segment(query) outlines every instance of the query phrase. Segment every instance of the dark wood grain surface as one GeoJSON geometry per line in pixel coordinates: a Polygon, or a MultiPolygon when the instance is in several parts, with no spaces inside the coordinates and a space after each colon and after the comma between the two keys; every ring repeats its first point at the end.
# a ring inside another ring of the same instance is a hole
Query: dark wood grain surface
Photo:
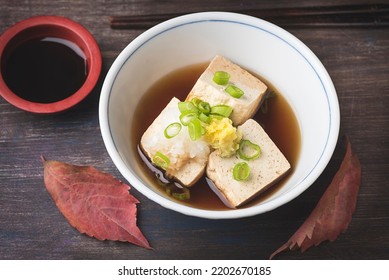
{"type": "Polygon", "coordinates": [[[45,188],[43,182],[43,169],[39,156],[81,165],[92,165],[123,180],[107,153],[101,137],[98,116],[99,95],[104,77],[115,58],[125,46],[144,30],[111,30],[108,19],[109,15],[137,15],[154,13],[189,12],[213,10],[236,10],[259,8],[294,7],[339,4],[353,4],[372,3],[368,0],[316,1],[301,0],[263,1],[222,1],[218,0],[184,1],[108,1],[104,0],[90,1],[51,1],[47,0],[13,1],[0,0],[0,33],[18,21],[34,15],[62,15],[81,23],[94,35],[101,49],[103,60],[103,68],[100,81],[90,96],[77,107],[63,114],[51,116],[40,116],[24,112],[8,104],[4,99],[0,98],[0,259],[265,259],[291,236],[309,214],[330,182],[339,165],[344,153],[343,136],[348,135],[362,165],[362,181],[356,210],[348,230],[333,242],[326,242],[303,253],[297,252],[282,253],[276,258],[283,259],[389,259],[389,67],[389,28],[352,28],[346,27],[286,28],[315,52],[330,74],[337,90],[341,112],[341,129],[339,143],[332,159],[322,175],[306,192],[288,204],[268,213],[244,219],[215,221],[185,216],[163,208],[134,190],[133,194],[140,200],[138,222],[139,226],[155,250],[148,250],[126,243],[96,240],[80,233],[70,226],[58,210],[45,188]]]}

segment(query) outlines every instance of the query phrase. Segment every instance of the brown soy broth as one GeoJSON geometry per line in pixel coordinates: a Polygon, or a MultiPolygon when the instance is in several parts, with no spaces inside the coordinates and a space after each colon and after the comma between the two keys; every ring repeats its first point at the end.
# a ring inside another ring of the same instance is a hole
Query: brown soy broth
{"type": "Polygon", "coordinates": [[[52,37],[44,37],[30,40],[16,47],[7,53],[7,58],[1,67],[4,79],[8,87],[16,94],[23,99],[39,103],[50,103],[62,100],[68,97],[77,91],[82,86],[86,79],[87,75],[87,68],[85,56],[81,49],[71,42],[64,39],[52,37]]]}
{"type": "MultiPolygon", "coordinates": [[[[133,143],[140,143],[141,137],[148,127],[168,103],[174,95],[177,99],[184,100],[201,74],[206,68],[209,63],[203,63],[189,66],[172,72],[156,82],[148,91],[144,96],[140,102],[135,113],[135,121],[132,126],[133,143]]],[[[297,120],[290,106],[280,93],[269,83],[261,78],[266,83],[270,90],[274,92],[275,96],[267,100],[267,112],[264,114],[260,108],[253,118],[264,127],[265,130],[284,154],[292,166],[296,166],[300,149],[300,132],[297,120]]],[[[182,201],[181,203],[197,208],[213,210],[225,210],[229,209],[217,196],[209,187],[204,175],[195,185],[190,188],[191,197],[189,201],[182,201]]],[[[279,189],[291,173],[290,173],[264,193],[260,195],[247,205],[251,205],[259,202],[263,200],[279,189]]],[[[160,186],[154,174],[140,158],[136,158],[143,171],[151,180],[149,181],[155,181],[155,187],[164,193],[164,188],[160,186]]],[[[136,144],[133,148],[137,152],[138,148],[136,144]]]]}

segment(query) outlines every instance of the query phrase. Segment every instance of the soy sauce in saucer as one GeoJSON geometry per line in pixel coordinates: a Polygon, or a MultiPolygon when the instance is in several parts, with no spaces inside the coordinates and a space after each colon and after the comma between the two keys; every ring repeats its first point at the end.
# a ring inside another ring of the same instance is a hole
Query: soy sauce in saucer
{"type": "Polygon", "coordinates": [[[73,94],[82,86],[86,79],[87,75],[87,65],[85,55],[81,49],[74,43],[66,39],[51,37],[30,40],[18,46],[11,51],[1,68],[5,82],[10,89],[21,98],[34,102],[41,103],[50,103],[62,100],[73,94]]]}

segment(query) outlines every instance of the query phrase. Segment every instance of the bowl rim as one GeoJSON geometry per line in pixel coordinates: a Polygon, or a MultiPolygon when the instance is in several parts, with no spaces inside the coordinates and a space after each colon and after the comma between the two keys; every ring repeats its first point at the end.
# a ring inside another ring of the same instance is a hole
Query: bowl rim
{"type": "Polygon", "coordinates": [[[64,99],[55,102],[47,103],[42,103],[25,100],[14,93],[9,88],[0,73],[0,95],[9,103],[18,108],[29,112],[41,114],[50,114],[64,111],[72,107],[80,102],[90,94],[97,82],[101,73],[102,63],[101,53],[98,45],[92,34],[82,25],[72,20],[65,17],[59,16],[43,15],[45,16],[34,16],[23,20],[16,23],[7,29],[0,37],[0,59],[6,47],[10,41],[23,31],[41,26],[53,26],[65,29],[70,31],[78,37],[85,45],[83,52],[90,54],[90,60],[88,60],[89,68],[88,74],[84,83],[76,92],[64,99]]]}
{"type": "Polygon", "coordinates": [[[287,31],[271,23],[258,18],[237,13],[227,12],[201,12],[180,16],[163,22],[149,29],[130,42],[118,56],[112,65],[107,74],[102,87],[99,106],[99,116],[101,132],[103,141],[110,156],[119,171],[132,186],[148,198],[166,208],[186,215],[210,219],[231,219],[248,217],[264,213],[279,207],[294,199],[310,187],[323,171],[331,158],[336,146],[339,134],[340,120],[339,104],[335,88],[331,79],[328,73],[323,65],[314,53],[302,42],[296,37],[287,31]],[[160,34],[181,26],[188,24],[194,24],[206,21],[224,21],[241,24],[260,29],[272,34],[282,40],[297,51],[302,56],[316,73],[321,82],[325,92],[330,112],[330,126],[326,141],[326,145],[319,159],[306,176],[295,185],[299,184],[299,188],[294,188],[288,191],[288,195],[283,196],[248,208],[229,210],[210,210],[200,209],[176,203],[156,193],[143,184],[137,177],[132,170],[129,170],[120,155],[113,140],[109,125],[109,118],[108,111],[110,95],[110,91],[119,72],[131,55],[135,52],[151,39],[160,34]]]}

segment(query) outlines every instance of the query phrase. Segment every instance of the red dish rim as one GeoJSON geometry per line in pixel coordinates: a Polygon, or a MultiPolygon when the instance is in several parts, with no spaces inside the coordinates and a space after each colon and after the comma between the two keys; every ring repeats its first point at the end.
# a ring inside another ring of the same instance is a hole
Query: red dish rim
{"type": "MultiPolygon", "coordinates": [[[[2,58],[5,50],[10,41],[22,32],[27,32],[29,28],[31,31],[36,27],[43,27],[58,28],[59,33],[64,32],[70,32],[77,40],[87,59],[88,74],[82,87],[70,96],[60,101],[49,103],[39,103],[26,100],[21,98],[10,90],[4,80],[0,72],[0,95],[11,104],[18,108],[29,112],[41,114],[48,114],[62,112],[72,107],[82,101],[94,88],[99,78],[102,66],[102,60],[100,50],[96,41],[89,31],[81,25],[67,18],[56,16],[35,16],[17,23],[5,31],[0,37],[0,61],[2,58]]],[[[53,36],[53,33],[47,35],[53,36]]]]}

